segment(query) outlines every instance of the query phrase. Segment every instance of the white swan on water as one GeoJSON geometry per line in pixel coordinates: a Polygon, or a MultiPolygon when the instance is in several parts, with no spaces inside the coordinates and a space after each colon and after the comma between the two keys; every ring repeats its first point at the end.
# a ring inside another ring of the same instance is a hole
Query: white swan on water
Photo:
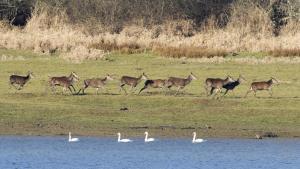
{"type": "Polygon", "coordinates": [[[132,142],[132,140],[128,139],[121,139],[121,133],[117,133],[118,137],[118,142],[123,143],[132,142]]]}
{"type": "Polygon", "coordinates": [[[145,134],[145,140],[143,141],[148,142],[152,142],[156,140],[153,138],[148,138],[148,132],[147,131],[143,134],[145,134]]]}
{"type": "Polygon", "coordinates": [[[201,143],[206,141],[207,140],[201,139],[196,139],[196,132],[193,132],[193,138],[192,143],[201,143]]]}
{"type": "Polygon", "coordinates": [[[72,138],[71,133],[70,131],[69,133],[69,137],[68,141],[71,142],[78,142],[79,140],[79,138],[72,138]]]}

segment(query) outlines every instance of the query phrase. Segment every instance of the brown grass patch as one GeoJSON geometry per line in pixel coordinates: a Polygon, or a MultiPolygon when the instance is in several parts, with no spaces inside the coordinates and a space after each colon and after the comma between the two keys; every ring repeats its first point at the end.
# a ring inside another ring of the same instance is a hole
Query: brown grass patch
{"type": "Polygon", "coordinates": [[[196,47],[189,47],[186,46],[182,47],[154,47],[153,50],[154,52],[166,57],[177,58],[183,58],[181,57],[190,58],[201,58],[206,57],[204,58],[220,57],[224,57],[229,54],[228,53],[226,50],[220,49],[212,49],[196,47]]]}
{"type": "Polygon", "coordinates": [[[282,49],[278,48],[280,49],[275,49],[268,52],[269,55],[275,57],[291,57],[300,56],[300,51],[299,47],[297,50],[297,48],[291,49],[282,49]]]}

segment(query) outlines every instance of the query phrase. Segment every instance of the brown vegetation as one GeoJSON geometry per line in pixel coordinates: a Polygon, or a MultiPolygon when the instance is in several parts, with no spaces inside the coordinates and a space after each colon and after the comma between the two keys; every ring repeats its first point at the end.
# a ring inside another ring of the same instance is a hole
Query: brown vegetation
{"type": "Polygon", "coordinates": [[[166,8],[159,11],[149,7],[155,3],[149,1],[149,4],[140,4],[150,11],[140,12],[132,11],[132,6],[128,4],[119,9],[114,8],[110,11],[103,8],[119,5],[114,3],[126,3],[119,1],[94,1],[90,4],[83,1],[79,1],[83,9],[89,8],[94,5],[96,9],[102,9],[95,13],[90,12],[87,14],[79,10],[80,4],[71,4],[68,1],[68,7],[59,5],[51,5],[43,3],[37,3],[31,19],[25,28],[13,28],[4,22],[0,22],[0,48],[32,50],[39,53],[52,54],[56,53],[68,60],[80,62],[86,59],[102,59],[108,51],[118,51],[124,53],[138,53],[146,51],[152,51],[163,56],[177,58],[183,57],[192,58],[200,58],[204,57],[211,58],[217,56],[223,57],[232,52],[239,52],[243,51],[256,52],[264,52],[269,51],[270,56],[299,56],[300,44],[300,25],[298,20],[291,19],[286,22],[285,27],[281,27],[279,34],[274,35],[274,23],[270,15],[263,6],[247,2],[236,1],[234,4],[231,0],[218,7],[212,5],[211,9],[215,8],[219,13],[204,12],[206,17],[192,17],[185,14],[192,5],[184,4],[189,7],[184,11],[178,11],[174,18],[169,18],[178,6],[169,7],[173,0],[158,1],[160,3],[164,2],[166,8]],[[126,8],[131,9],[127,13],[123,13],[126,8]],[[125,16],[120,18],[121,14],[125,16]],[[148,15],[152,13],[156,15],[148,15]]]}

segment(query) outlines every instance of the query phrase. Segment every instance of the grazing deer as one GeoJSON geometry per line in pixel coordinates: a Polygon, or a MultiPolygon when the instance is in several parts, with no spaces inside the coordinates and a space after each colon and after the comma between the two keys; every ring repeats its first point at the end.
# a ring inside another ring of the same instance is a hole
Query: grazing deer
{"type": "Polygon", "coordinates": [[[259,90],[268,90],[271,97],[272,97],[273,91],[272,93],[272,88],[273,84],[277,84],[279,83],[275,78],[271,77],[271,79],[267,81],[255,82],[252,83],[249,90],[247,92],[245,96],[246,98],[248,94],[249,93],[253,91],[254,93],[255,98],[256,96],[256,92],[259,90]]]}
{"type": "Polygon", "coordinates": [[[24,86],[30,79],[34,77],[32,72],[29,71],[27,75],[28,76],[12,75],[11,75],[9,79],[9,83],[10,85],[15,87],[17,90],[21,90],[24,86]],[[17,84],[18,86],[18,87],[16,86],[17,84]]]}
{"type": "Polygon", "coordinates": [[[232,82],[230,82],[224,85],[223,88],[226,89],[226,90],[223,96],[225,96],[230,89],[232,91],[244,81],[246,81],[246,80],[241,74],[238,79],[236,81],[232,82]]]}
{"type": "Polygon", "coordinates": [[[167,81],[168,80],[161,79],[158,79],[154,80],[146,80],[144,86],[139,92],[139,94],[144,90],[150,87],[155,88],[164,88],[167,81]]]}
{"type": "Polygon", "coordinates": [[[125,85],[127,85],[131,87],[131,92],[141,81],[142,80],[147,80],[147,78],[148,78],[144,72],[143,71],[142,75],[138,76],[140,77],[135,78],[137,77],[123,76],[122,75],[120,82],[121,80],[120,87],[120,93],[122,89],[123,91],[124,89],[125,94],[127,94],[126,90],[124,88],[125,85]]]}
{"type": "Polygon", "coordinates": [[[210,91],[210,95],[212,95],[215,90],[216,92],[215,91],[216,95],[219,91],[220,92],[223,86],[231,82],[234,82],[233,78],[231,76],[227,76],[226,79],[214,78],[207,78],[205,82],[205,87],[207,95],[208,97],[209,88],[211,88],[210,91]]]}
{"type": "Polygon", "coordinates": [[[177,87],[177,91],[175,95],[177,95],[180,89],[182,89],[187,85],[193,80],[197,80],[197,79],[193,73],[191,71],[191,74],[186,78],[171,77],[170,76],[166,82],[166,84],[165,84],[168,89],[169,89],[174,86],[177,87]]]}
{"type": "Polygon", "coordinates": [[[106,86],[107,81],[112,80],[114,79],[108,74],[107,74],[105,78],[96,78],[88,79],[84,80],[84,83],[83,88],[81,88],[77,94],[79,94],[82,89],[82,93],[84,94],[85,89],[89,87],[96,88],[96,94],[98,94],[98,92],[99,88],[104,89],[105,84],[106,86]]]}
{"type": "Polygon", "coordinates": [[[71,74],[67,77],[68,76],[54,77],[48,77],[50,78],[49,82],[50,86],[51,87],[53,92],[54,92],[55,88],[55,86],[62,86],[63,88],[63,92],[66,92],[67,87],[69,89],[71,93],[73,93],[71,89],[72,86],[73,89],[75,93],[76,91],[73,85],[75,82],[79,81],[79,77],[77,76],[75,72],[71,72],[71,74]]]}

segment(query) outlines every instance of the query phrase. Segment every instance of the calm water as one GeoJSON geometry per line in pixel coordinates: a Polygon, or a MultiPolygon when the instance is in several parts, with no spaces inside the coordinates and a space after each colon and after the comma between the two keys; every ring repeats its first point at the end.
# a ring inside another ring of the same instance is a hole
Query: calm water
{"type": "Polygon", "coordinates": [[[116,143],[115,139],[101,138],[80,138],[82,141],[75,143],[68,143],[66,138],[60,137],[0,137],[0,169],[21,168],[50,168],[73,169],[77,168],[84,169],[172,169],[187,169],[191,168],[212,169],[252,169],[256,168],[265,169],[300,169],[300,139],[273,139],[257,140],[235,139],[208,139],[207,143],[191,144],[191,140],[179,139],[162,139],[152,143],[143,143],[143,139],[138,139],[131,143],[124,144],[116,143]]]}

